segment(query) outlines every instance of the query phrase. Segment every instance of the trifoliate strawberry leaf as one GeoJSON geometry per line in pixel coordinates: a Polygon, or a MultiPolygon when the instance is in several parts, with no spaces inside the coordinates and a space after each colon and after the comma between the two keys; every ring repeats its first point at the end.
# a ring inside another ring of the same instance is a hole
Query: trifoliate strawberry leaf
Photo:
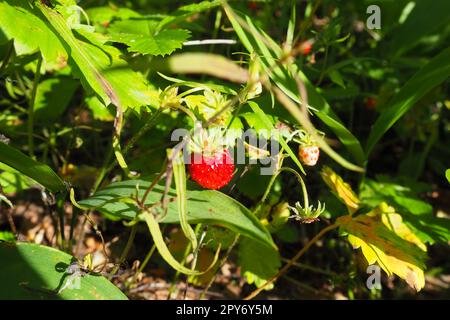
{"type": "Polygon", "coordinates": [[[154,35],[150,34],[149,35],[121,33],[111,34],[110,37],[112,41],[123,43],[129,46],[127,51],[140,53],[144,55],[148,54],[153,55],[159,55],[164,56],[173,53],[176,49],[180,49],[185,41],[190,37],[190,33],[188,30],[180,29],[174,30],[164,30],[154,35]]]}
{"type": "Polygon", "coordinates": [[[337,221],[343,231],[348,234],[348,240],[355,249],[361,248],[363,254],[369,265],[377,263],[389,276],[396,274],[407,282],[409,286],[419,291],[424,287],[425,283],[424,272],[425,266],[426,252],[422,250],[424,246],[423,244],[402,221],[392,208],[384,204],[379,207],[366,214],[355,217],[354,218],[348,215],[338,218],[337,221]]]}
{"type": "MultiPolygon", "coordinates": [[[[239,247],[238,258],[241,269],[241,273],[246,279],[249,284],[253,284],[258,287],[262,285],[273,276],[277,273],[281,263],[279,252],[272,248],[263,245],[251,239],[246,238],[241,240],[239,247]]],[[[265,287],[266,291],[273,288],[273,284],[272,284],[265,287]]]]}
{"type": "Polygon", "coordinates": [[[14,39],[14,48],[17,55],[25,55],[34,53],[41,51],[43,59],[43,65],[46,70],[55,70],[64,68],[67,64],[68,54],[58,38],[50,28],[49,24],[44,20],[40,18],[37,11],[29,5],[27,1],[18,1],[6,0],[0,2],[0,34],[4,34],[7,40],[14,39]]]}

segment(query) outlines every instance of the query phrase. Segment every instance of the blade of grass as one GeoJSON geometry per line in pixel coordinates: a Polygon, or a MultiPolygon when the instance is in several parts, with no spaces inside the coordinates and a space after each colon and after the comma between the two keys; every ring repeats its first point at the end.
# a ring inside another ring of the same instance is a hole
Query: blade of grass
{"type": "Polygon", "coordinates": [[[394,96],[375,123],[370,133],[366,147],[366,156],[368,157],[376,144],[387,131],[420,99],[432,89],[450,77],[450,46],[432,59],[411,78],[406,83],[400,91],[394,96]]]}

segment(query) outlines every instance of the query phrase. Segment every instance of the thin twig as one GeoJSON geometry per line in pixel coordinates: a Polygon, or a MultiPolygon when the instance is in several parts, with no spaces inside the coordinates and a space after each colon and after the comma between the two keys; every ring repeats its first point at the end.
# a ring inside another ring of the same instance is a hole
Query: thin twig
{"type": "Polygon", "coordinates": [[[277,274],[272,277],[268,280],[261,286],[248,295],[244,300],[250,300],[257,296],[264,288],[276,281],[279,277],[286,273],[289,268],[315,243],[324,235],[328,232],[340,226],[336,222],[335,224],[325,227],[300,250],[283,268],[279,270],[277,274]]]}

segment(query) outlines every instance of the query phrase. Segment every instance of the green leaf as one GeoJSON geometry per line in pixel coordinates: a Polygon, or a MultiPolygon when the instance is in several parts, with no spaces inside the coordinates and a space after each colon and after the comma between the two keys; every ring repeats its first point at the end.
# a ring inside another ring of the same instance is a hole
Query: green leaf
{"type": "MultiPolygon", "coordinates": [[[[243,44],[249,52],[257,52],[265,69],[273,68],[269,75],[273,82],[288,96],[297,103],[301,102],[296,81],[289,71],[277,66],[277,62],[283,54],[283,50],[267,35],[255,27],[249,17],[245,15],[246,21],[253,31],[249,32],[244,31],[232,13],[227,8],[226,13],[235,31],[243,44]],[[261,37],[271,44],[269,49],[261,37]]],[[[320,94],[303,72],[293,65],[293,70],[305,85],[308,96],[308,107],[321,121],[333,131],[342,143],[350,152],[358,164],[362,165],[365,160],[364,152],[358,139],[350,132],[333,111],[328,103],[320,94]]]]}
{"type": "Polygon", "coordinates": [[[333,70],[329,72],[329,76],[331,81],[336,84],[345,89],[346,87],[343,79],[342,76],[339,71],[335,70],[333,70]]]}
{"type": "MultiPolygon", "coordinates": [[[[187,217],[190,224],[202,223],[216,225],[221,225],[244,236],[254,239],[274,248],[275,246],[269,232],[266,229],[252,213],[240,203],[228,196],[218,191],[212,190],[196,190],[193,184],[188,183],[187,190],[187,202],[188,208],[187,217]]],[[[133,220],[140,211],[134,204],[122,202],[119,200],[136,194],[136,185],[139,185],[139,198],[142,198],[145,191],[150,185],[150,181],[140,180],[126,180],[128,181],[118,182],[111,184],[99,191],[89,198],[78,202],[83,206],[97,210],[114,219],[124,219],[133,220]]],[[[175,190],[171,188],[168,195],[168,199],[172,199],[168,205],[168,213],[160,223],[180,223],[178,212],[178,204],[176,200],[176,194],[175,190]]],[[[150,205],[160,201],[165,188],[164,184],[161,183],[156,185],[147,197],[146,204],[150,205]]]]}
{"type": "MultiPolygon", "coordinates": [[[[103,6],[101,7],[97,7],[89,8],[85,9],[85,10],[89,17],[91,23],[95,23],[100,24],[105,22],[109,22],[116,18],[121,19],[137,18],[141,17],[141,15],[129,8],[121,7],[117,7],[103,6]]],[[[112,23],[111,25],[108,27],[112,27],[112,23]]]]}
{"type": "MultiPolygon", "coordinates": [[[[0,231],[0,243],[1,241],[10,242],[14,242],[16,241],[16,237],[15,236],[12,232],[6,231],[0,231]]],[[[1,194],[0,196],[1,198],[1,194]]]]}
{"type": "Polygon", "coordinates": [[[114,112],[110,107],[106,107],[97,97],[98,96],[90,96],[85,98],[85,102],[87,106],[91,111],[93,115],[94,119],[96,119],[102,121],[113,121],[114,119],[114,112]]]}
{"type": "Polygon", "coordinates": [[[416,4],[406,19],[399,27],[392,29],[393,37],[390,41],[391,46],[390,47],[391,55],[399,56],[419,45],[422,40],[433,35],[442,34],[442,31],[450,24],[450,15],[447,13],[450,12],[450,2],[447,0],[441,0],[425,1],[420,1],[408,2],[416,4]]]}
{"type": "Polygon", "coordinates": [[[77,259],[68,254],[53,248],[29,243],[0,243],[0,282],[2,285],[0,292],[0,299],[61,299],[84,300],[124,300],[128,298],[115,286],[102,276],[95,274],[87,274],[71,282],[74,287],[68,286],[58,294],[58,291],[68,284],[70,275],[66,273],[67,267],[77,259]]]}
{"type": "Polygon", "coordinates": [[[445,173],[445,175],[447,179],[449,182],[450,184],[450,169],[447,169],[445,173]]]}
{"type": "MultiPolygon", "coordinates": [[[[242,239],[240,242],[238,254],[238,262],[241,268],[241,273],[247,280],[248,284],[253,284],[259,287],[277,273],[281,265],[281,259],[278,251],[263,245],[250,239],[242,239]]],[[[273,288],[273,283],[264,289],[269,290],[273,288]]]]}
{"type": "Polygon", "coordinates": [[[51,123],[59,119],[71,101],[72,97],[79,85],[78,81],[64,77],[55,77],[44,80],[38,84],[34,109],[35,111],[35,121],[43,123],[51,123]]]}
{"type": "Polygon", "coordinates": [[[385,108],[383,112],[377,120],[371,130],[366,147],[366,156],[370,154],[376,144],[387,131],[420,99],[432,89],[450,77],[450,47],[449,47],[432,59],[411,78],[406,83],[402,88],[392,99],[385,108]]]}
{"type": "Polygon", "coordinates": [[[121,51],[112,46],[105,45],[108,39],[104,36],[100,34],[87,31],[81,28],[77,29],[77,33],[81,34],[84,38],[89,40],[89,42],[82,41],[76,38],[63,16],[58,12],[37,1],[36,5],[44,15],[52,26],[70,53],[75,65],[79,71],[78,74],[84,86],[93,90],[101,99],[105,105],[113,104],[124,109],[128,107],[137,108],[148,105],[150,101],[150,91],[144,77],[140,74],[131,70],[127,62],[121,58],[121,51]]]}
{"type": "Polygon", "coordinates": [[[65,190],[66,186],[59,176],[48,166],[42,163],[36,161],[14,148],[0,141],[0,162],[1,162],[13,168],[36,181],[48,189],[52,192],[56,192],[65,190]]]}
{"type": "Polygon", "coordinates": [[[137,52],[142,54],[158,55],[164,56],[173,53],[176,49],[180,49],[185,41],[190,37],[190,33],[188,30],[178,29],[172,30],[164,30],[154,35],[130,34],[120,33],[122,34],[112,34],[110,37],[112,41],[123,43],[129,46],[128,49],[129,52],[137,52]]]}
{"type": "MultiPolygon", "coordinates": [[[[269,132],[274,130],[274,128],[270,120],[266,114],[264,112],[255,102],[249,100],[248,104],[256,115],[257,115],[260,121],[263,125],[265,130],[269,131],[269,132]]],[[[305,174],[303,167],[295,154],[284,139],[284,138],[280,136],[279,138],[279,142],[281,145],[286,151],[290,157],[299,168],[301,172],[305,174]]]]}
{"type": "Polygon", "coordinates": [[[43,59],[43,65],[48,70],[54,70],[63,68],[67,65],[68,55],[66,51],[56,35],[51,30],[47,22],[40,19],[34,9],[28,3],[28,1],[19,1],[5,0],[0,2],[0,36],[3,32],[7,39],[14,39],[14,47],[17,55],[26,55],[41,51],[43,59]]]}
{"type": "Polygon", "coordinates": [[[33,180],[22,174],[18,171],[0,162],[0,170],[4,172],[0,172],[0,184],[5,194],[10,194],[22,191],[28,188],[35,183],[33,180]]]}
{"type": "Polygon", "coordinates": [[[347,209],[352,213],[359,209],[360,205],[360,200],[354,192],[351,186],[340,177],[337,173],[333,171],[330,167],[324,166],[320,172],[321,177],[330,189],[333,194],[342,202],[346,205],[347,209]]]}
{"type": "Polygon", "coordinates": [[[211,9],[220,5],[222,1],[218,0],[211,1],[202,1],[198,3],[194,3],[179,7],[178,9],[169,16],[164,18],[159,24],[158,29],[161,29],[169,25],[172,25],[184,21],[189,17],[195,14],[211,9]]]}
{"type": "Polygon", "coordinates": [[[186,86],[192,88],[201,88],[208,89],[231,95],[237,95],[236,91],[226,86],[212,83],[203,83],[191,81],[184,80],[168,76],[163,74],[164,73],[157,72],[159,76],[167,80],[175,83],[180,86],[186,86]]]}
{"type": "Polygon", "coordinates": [[[423,201],[412,188],[418,189],[421,187],[417,185],[409,186],[399,184],[386,177],[380,176],[377,181],[367,178],[361,188],[360,197],[363,203],[372,208],[374,208],[384,202],[388,203],[394,207],[402,216],[405,222],[423,242],[432,244],[438,241],[444,243],[450,242],[450,219],[434,217],[433,208],[430,204],[423,201]]]}

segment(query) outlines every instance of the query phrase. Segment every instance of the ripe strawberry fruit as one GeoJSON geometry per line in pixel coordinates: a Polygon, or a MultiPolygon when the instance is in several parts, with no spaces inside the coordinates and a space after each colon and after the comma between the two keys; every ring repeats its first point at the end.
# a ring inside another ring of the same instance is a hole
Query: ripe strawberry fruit
{"type": "Polygon", "coordinates": [[[204,188],[216,190],[221,188],[228,184],[232,179],[235,166],[228,149],[223,149],[225,150],[215,152],[211,154],[193,153],[191,155],[191,162],[188,166],[189,172],[192,180],[196,182],[204,188]]]}
{"type": "Polygon", "coordinates": [[[305,42],[301,43],[299,48],[300,52],[303,56],[307,56],[311,52],[313,43],[311,43],[313,42],[309,40],[307,41],[303,41],[305,42]]]}
{"type": "Polygon", "coordinates": [[[377,99],[373,97],[368,97],[365,101],[365,105],[367,109],[374,110],[376,108],[377,104],[377,99]]]}
{"type": "Polygon", "coordinates": [[[250,1],[248,4],[248,8],[251,10],[257,10],[258,8],[258,4],[254,1],[250,1]]]}
{"type": "Polygon", "coordinates": [[[317,162],[319,158],[320,152],[319,147],[316,145],[305,145],[299,147],[299,155],[300,159],[305,165],[310,166],[314,166],[317,162]]]}

